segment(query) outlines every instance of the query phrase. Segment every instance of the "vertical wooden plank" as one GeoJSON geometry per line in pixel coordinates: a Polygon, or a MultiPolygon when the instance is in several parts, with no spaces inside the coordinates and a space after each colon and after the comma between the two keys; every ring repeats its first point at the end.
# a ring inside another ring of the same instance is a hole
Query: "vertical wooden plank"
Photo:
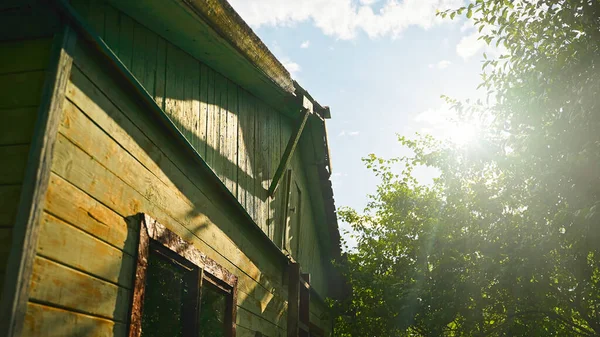
{"type": "Polygon", "coordinates": [[[245,171],[247,175],[246,177],[245,188],[246,195],[245,200],[246,201],[245,206],[252,218],[255,219],[255,187],[254,183],[255,177],[254,164],[255,160],[254,156],[255,140],[255,122],[254,97],[244,90],[245,103],[244,101],[246,107],[244,120],[246,124],[244,127],[245,132],[244,139],[246,154],[245,171]]]}
{"type": "Polygon", "coordinates": [[[255,124],[254,133],[255,137],[254,156],[254,162],[253,166],[255,174],[255,202],[254,206],[255,212],[255,222],[260,226],[258,227],[263,228],[262,201],[262,192],[263,188],[262,181],[264,174],[260,158],[261,154],[262,134],[261,130],[264,119],[261,113],[259,100],[255,98],[254,101],[255,104],[253,108],[255,116],[255,124]]]}
{"type": "Polygon", "coordinates": [[[73,8],[77,11],[80,16],[89,21],[90,5],[90,0],[71,0],[70,3],[73,8]]]}
{"type": "Polygon", "coordinates": [[[228,105],[227,122],[227,129],[226,142],[227,146],[226,151],[225,175],[226,179],[226,185],[233,195],[237,197],[238,192],[237,189],[237,169],[239,165],[238,162],[238,127],[239,113],[237,92],[238,88],[236,84],[231,80],[227,80],[228,86],[227,90],[228,100],[227,107],[228,105]]]}
{"type": "Polygon", "coordinates": [[[54,146],[61,115],[65,89],[69,78],[72,65],[71,51],[76,41],[76,35],[69,26],[64,26],[63,32],[55,36],[49,66],[47,73],[31,146],[25,177],[14,227],[13,242],[7,268],[0,304],[0,335],[11,337],[21,336],[27,303],[41,216],[43,211],[43,202],[48,186],[54,146]]]}
{"type": "Polygon", "coordinates": [[[119,20],[120,24],[119,37],[119,42],[118,57],[127,68],[130,69],[132,68],[133,49],[134,24],[133,19],[119,11],[119,20]]]}
{"type": "Polygon", "coordinates": [[[119,12],[111,6],[106,5],[105,9],[104,22],[104,39],[106,43],[118,57],[119,54],[119,35],[120,27],[119,12]]]}
{"type": "Polygon", "coordinates": [[[218,123],[219,109],[216,102],[217,100],[217,96],[215,92],[216,79],[215,72],[211,69],[207,67],[207,133],[206,163],[215,171],[215,158],[218,153],[218,123]]]}
{"type": "Polygon", "coordinates": [[[260,139],[260,144],[257,159],[259,163],[262,174],[261,180],[260,199],[261,227],[265,233],[268,233],[269,218],[268,216],[269,200],[267,191],[270,183],[270,162],[269,158],[270,154],[269,143],[269,128],[270,118],[267,106],[261,101],[257,100],[259,103],[258,108],[260,116],[260,123],[259,127],[260,139]]]}
{"type": "Polygon", "coordinates": [[[198,90],[197,86],[198,74],[197,68],[198,64],[196,60],[192,58],[188,53],[181,52],[181,58],[180,68],[182,71],[183,88],[182,105],[182,119],[183,129],[182,131],[185,136],[194,149],[196,148],[196,133],[197,109],[194,109],[195,105],[194,101],[197,101],[197,94],[198,90]]]}
{"type": "MultiPolygon", "coordinates": [[[[281,146],[280,137],[281,129],[280,114],[276,111],[272,111],[273,118],[272,135],[272,139],[271,146],[273,153],[271,156],[271,166],[273,171],[272,174],[274,174],[274,172],[278,166],[281,160],[281,146]]],[[[281,209],[280,194],[276,193],[271,199],[270,205],[270,209],[272,216],[272,224],[270,233],[270,237],[273,241],[275,237],[276,228],[280,223],[282,218],[281,215],[281,209]]]]}
{"type": "Polygon", "coordinates": [[[247,177],[246,163],[248,159],[246,145],[245,143],[246,135],[243,128],[247,125],[246,120],[248,114],[246,110],[246,101],[245,92],[240,88],[238,91],[238,135],[237,139],[238,155],[237,178],[236,184],[238,193],[237,198],[240,204],[248,211],[246,203],[246,175],[247,177]]]}
{"type": "Polygon", "coordinates": [[[158,40],[158,36],[153,32],[145,29],[146,34],[145,53],[145,72],[142,83],[150,95],[155,98],[156,96],[155,86],[157,65],[158,40]]]}
{"type": "Polygon", "coordinates": [[[184,83],[183,72],[181,65],[182,57],[182,51],[168,42],[167,52],[165,94],[165,111],[169,116],[177,128],[181,131],[184,129],[183,118],[183,87],[184,83]]]}
{"type": "Polygon", "coordinates": [[[164,111],[166,111],[166,71],[167,49],[167,44],[165,40],[159,37],[157,40],[156,55],[156,66],[155,77],[154,98],[160,108],[164,111]]]}
{"type": "Polygon", "coordinates": [[[200,132],[201,125],[200,124],[200,91],[201,93],[200,84],[200,63],[196,60],[190,57],[189,70],[187,71],[190,78],[188,82],[190,93],[189,93],[191,109],[190,113],[191,123],[190,127],[191,127],[192,144],[195,150],[202,156],[201,144],[202,144],[200,132]]]}
{"type": "Polygon", "coordinates": [[[200,93],[200,105],[198,135],[200,140],[199,145],[199,152],[206,161],[207,145],[207,128],[208,106],[208,73],[207,66],[203,64],[200,64],[200,81],[199,85],[200,93]]]}
{"type": "Polygon", "coordinates": [[[215,97],[218,108],[219,114],[217,119],[218,123],[216,127],[218,131],[218,145],[215,152],[214,169],[216,173],[223,182],[225,182],[225,178],[223,166],[226,157],[227,133],[227,113],[228,115],[227,106],[227,79],[220,74],[215,72],[215,97]]]}
{"type": "Polygon", "coordinates": [[[98,0],[91,0],[89,6],[89,22],[92,28],[96,34],[104,39],[105,11],[105,2],[98,0]]]}
{"type": "Polygon", "coordinates": [[[145,79],[145,72],[146,62],[145,58],[147,53],[146,48],[146,28],[134,21],[133,26],[133,38],[132,55],[131,66],[130,70],[136,78],[144,87],[146,86],[145,79]]]}

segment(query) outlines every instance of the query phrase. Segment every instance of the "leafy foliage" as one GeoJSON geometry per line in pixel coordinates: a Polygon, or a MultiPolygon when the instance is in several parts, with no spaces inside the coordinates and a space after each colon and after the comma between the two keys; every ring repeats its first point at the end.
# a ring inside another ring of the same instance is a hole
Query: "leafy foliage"
{"type": "Polygon", "coordinates": [[[353,290],[352,296],[338,307],[341,313],[335,327],[340,336],[600,336],[600,99],[600,2],[595,0],[478,0],[460,9],[439,13],[452,18],[463,15],[472,19],[488,44],[505,46],[507,53],[495,59],[486,58],[484,65],[482,86],[488,90],[492,104],[452,102],[463,118],[485,117],[490,122],[476,145],[463,148],[422,136],[415,140],[399,137],[400,144],[413,150],[414,156],[386,159],[371,155],[363,161],[382,179],[363,214],[344,208],[339,214],[357,233],[358,245],[342,267],[353,290]],[[437,168],[441,175],[430,185],[422,185],[412,176],[413,169],[423,165],[437,168]]]}

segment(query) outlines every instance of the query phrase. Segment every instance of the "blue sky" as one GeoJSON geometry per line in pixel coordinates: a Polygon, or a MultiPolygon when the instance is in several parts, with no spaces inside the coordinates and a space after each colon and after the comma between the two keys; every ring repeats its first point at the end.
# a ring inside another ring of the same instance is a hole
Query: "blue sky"
{"type": "MultiPolygon", "coordinates": [[[[436,9],[455,8],[463,4],[462,0],[255,0],[230,0],[231,4],[289,70],[294,78],[322,104],[331,106],[332,119],[327,121],[333,170],[333,180],[336,206],[351,206],[360,211],[365,207],[368,194],[375,191],[377,180],[364,166],[361,159],[370,153],[387,157],[401,154],[403,150],[398,143],[396,134],[411,136],[416,132],[426,132],[438,137],[466,141],[465,136],[469,130],[458,128],[449,122],[453,115],[441,98],[442,94],[458,99],[481,97],[475,90],[480,81],[481,60],[483,51],[494,52],[477,40],[478,33],[469,22],[462,20],[443,20],[435,16],[436,9]]],[[[430,179],[433,173],[423,169],[418,174],[425,180],[430,179]]]]}

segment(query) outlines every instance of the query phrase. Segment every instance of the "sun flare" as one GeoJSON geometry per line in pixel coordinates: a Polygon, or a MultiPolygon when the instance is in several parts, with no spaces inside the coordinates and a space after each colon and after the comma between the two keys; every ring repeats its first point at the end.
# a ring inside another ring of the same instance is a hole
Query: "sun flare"
{"type": "Polygon", "coordinates": [[[453,143],[460,146],[464,146],[472,142],[476,139],[479,132],[479,127],[475,123],[463,122],[458,123],[454,123],[449,127],[451,128],[448,133],[448,139],[453,143]]]}

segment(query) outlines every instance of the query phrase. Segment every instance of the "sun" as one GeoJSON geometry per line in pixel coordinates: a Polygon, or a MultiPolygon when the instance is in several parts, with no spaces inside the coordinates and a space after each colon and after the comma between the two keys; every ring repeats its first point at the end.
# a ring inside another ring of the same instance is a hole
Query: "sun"
{"type": "Polygon", "coordinates": [[[453,123],[449,126],[448,139],[453,143],[459,146],[465,146],[472,142],[476,139],[479,132],[479,126],[474,123],[466,122],[460,122],[458,123],[453,123]]]}

